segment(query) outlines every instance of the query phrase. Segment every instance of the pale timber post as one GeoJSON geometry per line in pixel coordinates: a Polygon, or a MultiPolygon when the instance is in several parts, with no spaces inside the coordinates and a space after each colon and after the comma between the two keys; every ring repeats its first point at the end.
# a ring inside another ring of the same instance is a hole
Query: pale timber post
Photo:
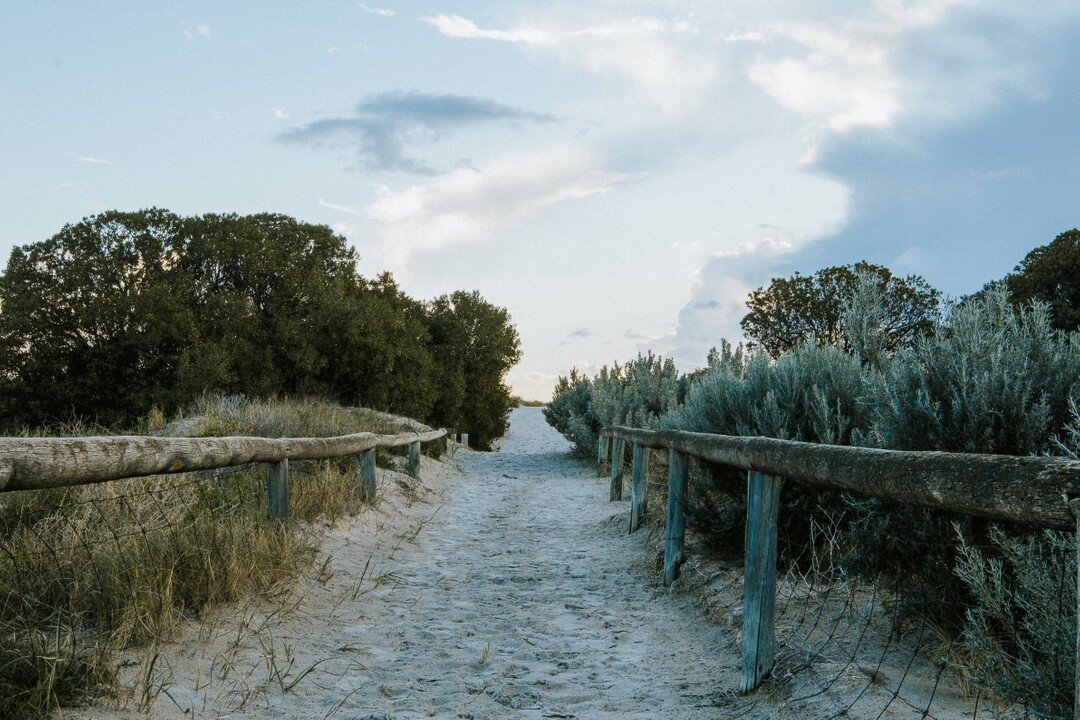
{"type": "Polygon", "coordinates": [[[376,449],[372,448],[364,451],[360,454],[360,465],[359,469],[363,499],[369,504],[373,504],[376,499],[376,449]]]}
{"type": "Polygon", "coordinates": [[[622,492],[624,469],[624,439],[616,437],[612,439],[611,452],[611,476],[609,496],[610,501],[622,500],[622,492]]]}
{"type": "Polygon", "coordinates": [[[774,617],[777,574],[778,514],[780,493],[783,479],[750,470],[748,474],[748,497],[745,533],[745,559],[743,625],[743,673],[740,690],[745,693],[757,688],[774,665],[774,617]]]}
{"type": "Polygon", "coordinates": [[[415,441],[408,444],[408,460],[407,471],[410,476],[414,478],[419,479],[420,460],[421,456],[419,441],[415,441]]]}
{"type": "Polygon", "coordinates": [[[289,514],[288,459],[273,463],[268,463],[267,470],[268,503],[270,515],[274,518],[281,520],[287,519],[289,514]]]}
{"type": "Polygon", "coordinates": [[[611,438],[602,436],[598,438],[598,455],[597,460],[598,464],[597,473],[597,477],[603,477],[605,464],[611,452],[611,438]]]}
{"type": "Polygon", "coordinates": [[[633,460],[631,490],[631,504],[629,533],[631,533],[638,529],[647,510],[647,483],[650,452],[649,448],[635,443],[633,447],[633,460]]]}
{"type": "Polygon", "coordinates": [[[663,579],[664,585],[670,585],[678,576],[684,556],[685,511],[686,488],[689,468],[687,455],[672,448],[669,454],[669,479],[667,512],[665,525],[664,574],[663,579]]]}
{"type": "Polygon", "coordinates": [[[1080,498],[1073,498],[1068,503],[1070,512],[1076,518],[1076,534],[1074,540],[1077,550],[1077,602],[1076,649],[1076,656],[1074,664],[1074,718],[1080,720],[1080,498]]]}
{"type": "Polygon", "coordinates": [[[468,433],[460,433],[460,444],[467,449],[469,444],[469,437],[468,433]]]}
{"type": "Polygon", "coordinates": [[[447,453],[449,450],[449,443],[450,435],[452,431],[448,430],[444,430],[445,434],[439,439],[439,448],[442,453],[447,453]]]}

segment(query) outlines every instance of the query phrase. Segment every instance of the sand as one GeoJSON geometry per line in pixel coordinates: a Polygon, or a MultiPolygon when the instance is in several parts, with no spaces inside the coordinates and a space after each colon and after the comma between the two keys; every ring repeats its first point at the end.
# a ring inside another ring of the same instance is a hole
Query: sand
{"type": "MultiPolygon", "coordinates": [[[[646,532],[626,535],[626,503],[608,503],[606,480],[598,479],[593,466],[569,458],[567,442],[544,423],[540,408],[520,408],[512,414],[510,431],[493,454],[458,450],[445,464],[425,458],[419,485],[394,472],[380,471],[380,506],[325,533],[326,566],[305,580],[286,603],[257,602],[216,612],[153,653],[132,652],[124,672],[134,696],[120,702],[106,698],[91,707],[67,711],[65,717],[101,719],[144,716],[139,707],[162,718],[598,718],[754,718],[826,716],[838,707],[833,693],[789,709],[784,692],[770,691],[749,699],[736,695],[740,664],[737,622],[712,622],[701,610],[701,592],[668,591],[659,584],[654,560],[658,542],[646,532]]],[[[885,717],[912,716],[906,705],[886,712],[885,717]]],[[[935,708],[934,717],[960,717],[960,705],[955,714],[935,708]]]]}

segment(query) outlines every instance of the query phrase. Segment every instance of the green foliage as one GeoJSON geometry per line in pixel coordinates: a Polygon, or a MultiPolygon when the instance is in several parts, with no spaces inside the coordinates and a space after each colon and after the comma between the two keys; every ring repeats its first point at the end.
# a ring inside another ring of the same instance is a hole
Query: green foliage
{"type": "Polygon", "coordinates": [[[327,227],[303,223],[283,215],[208,215],[186,218],[154,209],[133,213],[107,212],[67,226],[48,240],[15,249],[0,280],[0,423],[10,429],[84,417],[107,426],[130,424],[156,406],[169,413],[206,393],[262,397],[311,395],[333,397],[345,403],[383,409],[468,431],[482,448],[503,431],[509,395],[502,378],[520,356],[517,336],[506,311],[488,304],[476,293],[456,293],[426,304],[404,295],[387,273],[371,281],[356,274],[356,253],[327,227]]]}
{"type": "Polygon", "coordinates": [[[991,532],[989,548],[979,548],[960,536],[960,552],[955,571],[970,593],[973,602],[967,611],[963,637],[966,651],[963,661],[971,682],[999,697],[1020,701],[1043,717],[1071,717],[1074,687],[1073,678],[1076,636],[1076,555],[1074,534],[1050,531],[1014,537],[994,528],[991,532]]]}
{"type": "Polygon", "coordinates": [[[507,311],[484,301],[477,291],[470,293],[459,291],[449,295],[440,296],[430,303],[428,314],[431,352],[440,370],[434,412],[443,425],[468,432],[470,443],[481,450],[490,449],[491,442],[505,434],[509,412],[514,406],[509,389],[503,382],[506,372],[521,358],[520,340],[507,311]]]}
{"type": "MultiPolygon", "coordinates": [[[[897,343],[873,275],[861,275],[839,309],[835,344],[797,344],[774,359],[759,351],[747,354],[726,343],[709,355],[709,367],[679,379],[686,385],[681,404],[670,405],[659,421],[661,427],[735,435],[757,435],[823,443],[868,445],[886,448],[1022,455],[1055,452],[1075,455],[1080,445],[1080,335],[1056,331],[1047,303],[1012,304],[1004,287],[992,287],[954,308],[944,322],[897,343]]],[[[1071,669],[1075,650],[1075,559],[1071,535],[995,525],[983,520],[833,492],[820,492],[789,482],[782,495],[781,538],[784,548],[801,548],[814,541],[808,519],[823,512],[834,519],[843,549],[841,571],[871,578],[893,577],[904,590],[904,605],[963,637],[960,656],[977,688],[1022,702],[1040,714],[1062,713],[1071,703],[1071,669]]],[[[687,511],[698,527],[714,532],[721,547],[737,547],[742,541],[745,481],[739,473],[713,467],[712,482],[694,486],[687,511]]],[[[560,381],[548,419],[575,443],[587,438],[591,454],[597,430],[625,411],[626,403],[609,403],[619,412],[596,412],[600,384],[612,382],[610,370],[591,380],[573,373],[560,381]]],[[[654,426],[652,416],[625,415],[635,425],[654,426]]]]}
{"type": "MultiPolygon", "coordinates": [[[[286,531],[266,511],[265,469],[243,468],[215,477],[204,474],[169,475],[61,489],[8,494],[0,505],[0,685],[0,718],[45,718],[57,705],[74,703],[96,693],[125,691],[116,685],[122,652],[131,647],[152,647],[168,639],[185,620],[197,618],[213,606],[259,595],[280,597],[317,558],[320,520],[331,522],[360,510],[362,497],[355,460],[291,463],[290,511],[297,522],[286,531]]],[[[201,398],[187,415],[162,431],[207,436],[223,432],[271,436],[313,437],[361,432],[395,432],[411,424],[403,419],[312,400],[259,402],[239,397],[201,398]]]]}
{"type": "Polygon", "coordinates": [[[854,265],[831,267],[820,270],[810,277],[797,273],[787,278],[774,278],[770,285],[751,292],[747,302],[749,311],[740,324],[753,346],[761,349],[774,357],[805,343],[836,344],[849,349],[851,342],[845,318],[845,308],[857,294],[860,285],[867,278],[873,278],[881,306],[880,333],[887,350],[910,344],[918,337],[932,330],[939,315],[940,293],[918,276],[898,277],[882,266],[862,262],[854,265]]]}
{"type": "Polygon", "coordinates": [[[996,289],[955,309],[947,324],[914,347],[895,352],[875,386],[872,400],[877,415],[869,439],[870,444],[894,449],[992,453],[1018,455],[1043,452],[1068,421],[1069,395],[1080,390],[1080,346],[1075,336],[1054,332],[1046,303],[1012,307],[1004,290],[996,289]]]}
{"type": "Polygon", "coordinates": [[[635,359],[621,366],[615,362],[610,369],[606,365],[593,380],[592,391],[592,410],[602,426],[621,425],[636,427],[655,427],[661,415],[676,407],[678,400],[678,374],[673,361],[650,353],[646,355],[639,354],[635,359]]]}
{"type": "Polygon", "coordinates": [[[1040,299],[1049,304],[1054,327],[1071,332],[1080,329],[1080,230],[1074,229],[1059,234],[1050,244],[1033,249],[1004,281],[1014,301],[1022,303],[1040,299]]]}
{"type": "MultiPolygon", "coordinates": [[[[1019,699],[1045,716],[1069,717],[1072,702],[1076,628],[1076,539],[1074,533],[1051,531],[1013,536],[996,529],[991,532],[989,547],[974,546],[961,535],[960,550],[955,572],[972,599],[965,614],[964,639],[968,650],[965,666],[974,683],[1002,697],[1019,699]]],[[[1071,402],[1071,420],[1053,441],[1054,453],[1077,459],[1080,455],[1080,409],[1075,401],[1071,402]]]]}
{"type": "Polygon", "coordinates": [[[868,428],[869,420],[860,401],[864,391],[864,370],[857,359],[834,346],[800,346],[774,361],[762,354],[752,354],[743,365],[720,362],[711,367],[688,388],[683,408],[665,419],[665,424],[685,430],[733,435],[753,435],[832,444],[850,444],[853,432],[868,428]]]}
{"type": "Polygon", "coordinates": [[[680,378],[672,360],[649,353],[638,357],[624,365],[603,366],[596,376],[590,378],[574,369],[568,377],[560,377],[551,402],[544,411],[546,421],[571,441],[575,455],[586,457],[595,452],[599,429],[605,426],[624,425],[639,427],[658,427],[662,415],[678,407],[681,385],[680,378]]]}
{"type": "Polygon", "coordinates": [[[543,411],[546,421],[572,443],[572,453],[579,457],[591,457],[595,450],[602,424],[592,411],[592,378],[574,368],[568,376],[559,376],[551,401],[543,411]]]}

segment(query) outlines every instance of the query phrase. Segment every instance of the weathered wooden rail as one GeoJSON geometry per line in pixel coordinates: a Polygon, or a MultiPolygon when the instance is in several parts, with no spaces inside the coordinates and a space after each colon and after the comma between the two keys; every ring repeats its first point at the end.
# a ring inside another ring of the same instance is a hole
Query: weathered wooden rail
{"type": "MultiPolygon", "coordinates": [[[[1075,530],[1080,561],[1080,461],[1062,458],[887,450],[817,444],[758,437],[739,437],[680,431],[655,431],[617,426],[603,429],[597,446],[600,475],[606,460],[610,462],[610,500],[622,500],[626,445],[633,447],[630,532],[636,531],[647,508],[645,480],[650,450],[669,451],[669,475],[664,550],[663,579],[666,586],[675,581],[684,558],[685,507],[690,457],[747,471],[747,507],[745,552],[742,693],[755,689],[774,666],[774,614],[777,574],[777,533],[780,492],[785,481],[842,490],[878,498],[1041,528],[1075,530]]],[[[1080,602],[1078,605],[1076,718],[1080,719],[1080,602]]],[[[1080,597],[1080,571],[1077,584],[1080,597]]]]}
{"type": "Polygon", "coordinates": [[[412,477],[419,477],[421,444],[440,441],[446,449],[451,433],[441,429],[427,432],[384,435],[361,433],[325,438],[214,437],[190,438],[123,436],[51,438],[0,438],[0,492],[54,488],[98,483],[130,478],[219,469],[257,463],[266,463],[268,505],[272,516],[282,519],[288,518],[289,461],[322,460],[359,456],[359,474],[365,499],[373,502],[376,496],[375,455],[379,448],[408,447],[407,470],[412,477]]]}

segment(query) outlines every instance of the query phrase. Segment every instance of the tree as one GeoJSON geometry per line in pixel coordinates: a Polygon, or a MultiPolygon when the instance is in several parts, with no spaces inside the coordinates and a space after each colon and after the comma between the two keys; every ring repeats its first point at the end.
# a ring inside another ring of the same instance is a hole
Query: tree
{"type": "Polygon", "coordinates": [[[469,433],[471,444],[480,449],[490,449],[491,442],[505,433],[509,412],[513,407],[510,391],[504,381],[506,373],[521,358],[520,341],[507,310],[488,303],[476,292],[460,291],[434,299],[428,306],[427,320],[439,386],[432,416],[433,422],[469,433]]]}
{"type": "Polygon", "coordinates": [[[66,227],[49,240],[14,249],[0,281],[0,381],[3,400],[0,409],[8,425],[67,419],[75,415],[110,423],[131,417],[132,408],[147,409],[155,403],[174,404],[182,350],[197,339],[194,317],[185,302],[186,292],[176,270],[176,259],[182,252],[179,239],[180,218],[163,210],[153,209],[134,213],[108,212],[66,227]]]}
{"type": "Polygon", "coordinates": [[[747,303],[750,312],[739,322],[753,347],[759,347],[775,358],[802,343],[834,344],[852,350],[845,322],[845,310],[856,296],[861,284],[869,279],[877,283],[881,312],[880,325],[877,329],[885,351],[910,344],[918,337],[932,331],[940,315],[940,293],[919,276],[899,277],[883,266],[861,262],[854,265],[827,267],[808,277],[797,273],[787,278],[774,278],[769,286],[759,288],[751,293],[747,303]]]}
{"type": "Polygon", "coordinates": [[[1053,327],[1061,330],[1074,331],[1080,329],[1080,230],[1074,229],[1059,234],[1051,243],[1033,249],[1004,280],[1012,300],[1022,304],[1036,299],[1050,303],[1053,327]]]}
{"type": "Polygon", "coordinates": [[[207,391],[251,396],[316,395],[428,420],[437,409],[436,421],[470,431],[482,448],[505,431],[509,394],[502,378],[520,356],[519,340],[506,311],[486,303],[477,293],[455,293],[428,305],[403,294],[388,273],[370,281],[357,274],[355,252],[329,228],[274,214],[183,217],[153,209],[130,213],[108,212],[65,227],[49,240],[16,248],[0,280],[0,424],[10,429],[79,417],[112,426],[128,425],[155,406],[169,413],[207,391]]]}

